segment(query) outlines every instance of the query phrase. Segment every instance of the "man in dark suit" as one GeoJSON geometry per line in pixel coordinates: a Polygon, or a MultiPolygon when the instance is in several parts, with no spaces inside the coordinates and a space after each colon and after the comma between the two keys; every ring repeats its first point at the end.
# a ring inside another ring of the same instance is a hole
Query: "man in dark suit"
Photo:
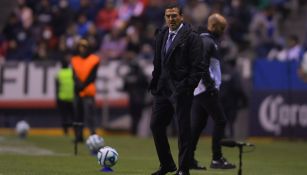
{"type": "Polygon", "coordinates": [[[219,55],[219,40],[224,32],[227,25],[227,20],[221,15],[216,13],[209,16],[208,21],[207,32],[200,35],[202,39],[203,43],[202,55],[205,66],[205,70],[202,76],[201,80],[198,85],[194,92],[194,96],[191,113],[192,115],[191,125],[192,131],[192,156],[191,162],[197,162],[194,157],[194,151],[196,150],[196,146],[201,133],[205,126],[209,115],[211,116],[214,122],[214,129],[212,139],[212,161],[210,167],[214,169],[232,169],[236,166],[227,161],[223,156],[220,142],[223,137],[226,124],[226,118],[220,101],[219,94],[219,90],[221,83],[221,66],[220,68],[221,59],[219,55]]]}
{"type": "Polygon", "coordinates": [[[152,132],[156,149],[160,163],[160,168],[151,175],[164,175],[177,169],[171,153],[166,132],[166,128],[170,123],[174,114],[177,120],[179,133],[178,143],[179,149],[179,158],[177,175],[189,175],[189,164],[191,152],[190,135],[190,114],[193,95],[193,91],[200,79],[203,68],[201,61],[201,55],[202,43],[200,37],[191,28],[188,24],[183,23],[182,10],[178,4],[174,3],[168,5],[165,9],[165,19],[167,26],[161,29],[156,32],[155,55],[153,63],[154,64],[153,77],[149,88],[154,97],[153,112],[150,125],[152,132]]]}

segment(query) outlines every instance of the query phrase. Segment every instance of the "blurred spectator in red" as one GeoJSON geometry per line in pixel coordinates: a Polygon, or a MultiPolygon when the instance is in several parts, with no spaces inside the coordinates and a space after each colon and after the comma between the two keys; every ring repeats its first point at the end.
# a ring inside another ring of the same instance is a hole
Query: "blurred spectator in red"
{"type": "Polygon", "coordinates": [[[100,9],[96,18],[96,22],[97,28],[103,32],[104,33],[110,32],[115,23],[118,18],[118,12],[114,5],[114,1],[112,0],[107,0],[104,8],[100,9]]]}
{"type": "Polygon", "coordinates": [[[7,43],[2,35],[0,35],[0,63],[3,63],[5,61],[5,57],[7,48],[7,43]]]}

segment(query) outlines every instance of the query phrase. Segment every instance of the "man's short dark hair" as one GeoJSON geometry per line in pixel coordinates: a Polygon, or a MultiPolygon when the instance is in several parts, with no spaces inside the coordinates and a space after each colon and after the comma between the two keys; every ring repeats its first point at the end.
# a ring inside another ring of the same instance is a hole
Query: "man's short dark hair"
{"type": "Polygon", "coordinates": [[[165,6],[165,10],[168,9],[176,8],[179,9],[179,14],[182,15],[183,14],[183,10],[181,5],[176,2],[171,2],[173,3],[169,3],[165,6]]]}

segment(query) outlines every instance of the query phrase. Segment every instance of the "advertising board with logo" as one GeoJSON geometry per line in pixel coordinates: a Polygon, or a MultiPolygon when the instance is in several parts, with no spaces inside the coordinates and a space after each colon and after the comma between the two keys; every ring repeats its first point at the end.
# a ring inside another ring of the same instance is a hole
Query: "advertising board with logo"
{"type": "Polygon", "coordinates": [[[276,62],[264,60],[258,60],[254,65],[254,77],[253,81],[254,87],[251,100],[250,123],[250,134],[256,136],[276,136],[296,138],[307,138],[307,83],[303,82],[297,75],[297,70],[299,66],[299,62],[276,62]]]}

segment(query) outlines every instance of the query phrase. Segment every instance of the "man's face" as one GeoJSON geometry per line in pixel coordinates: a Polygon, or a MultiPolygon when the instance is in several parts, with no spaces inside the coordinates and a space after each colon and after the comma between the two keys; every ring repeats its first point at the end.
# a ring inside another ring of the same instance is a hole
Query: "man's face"
{"type": "Polygon", "coordinates": [[[179,27],[183,20],[183,16],[180,15],[179,10],[178,8],[173,8],[169,9],[166,9],[165,12],[165,20],[167,25],[170,29],[172,31],[176,30],[179,27]]]}
{"type": "Polygon", "coordinates": [[[79,45],[78,48],[80,54],[86,53],[87,49],[85,46],[81,45],[79,45]]]}

